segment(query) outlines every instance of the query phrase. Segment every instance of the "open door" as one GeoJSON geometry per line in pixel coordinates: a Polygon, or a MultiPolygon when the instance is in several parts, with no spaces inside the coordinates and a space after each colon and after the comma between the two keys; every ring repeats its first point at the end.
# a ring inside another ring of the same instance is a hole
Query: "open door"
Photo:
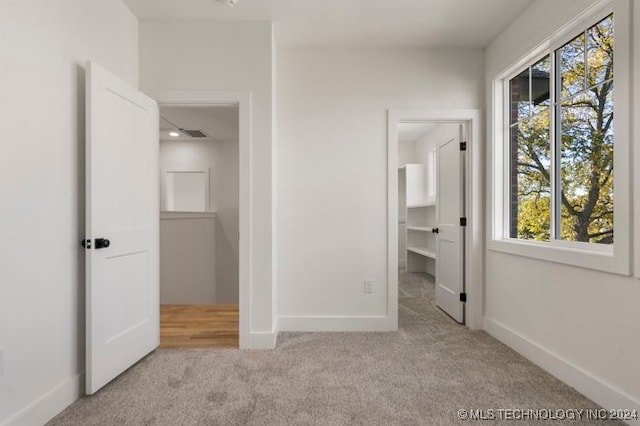
{"type": "MultiPolygon", "coordinates": [[[[459,144],[462,137],[453,139],[437,147],[437,189],[436,193],[437,231],[436,286],[436,305],[442,309],[459,323],[464,323],[464,304],[461,300],[461,296],[464,292],[464,228],[461,223],[461,219],[464,215],[464,191],[465,153],[459,144]]],[[[464,130],[461,125],[461,135],[464,130]]]]}
{"type": "Polygon", "coordinates": [[[83,244],[86,249],[86,394],[93,394],[159,345],[159,283],[158,144],[158,110],[156,102],[89,61],[86,68],[86,235],[83,244]]]}

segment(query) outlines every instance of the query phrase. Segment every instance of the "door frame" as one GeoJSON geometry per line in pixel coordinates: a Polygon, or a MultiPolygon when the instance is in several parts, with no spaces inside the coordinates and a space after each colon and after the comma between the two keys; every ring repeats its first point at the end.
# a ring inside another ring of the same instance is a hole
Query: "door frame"
{"type": "Polygon", "coordinates": [[[158,102],[159,106],[195,106],[202,107],[226,104],[238,105],[239,109],[239,345],[240,349],[250,349],[250,301],[251,279],[250,267],[251,263],[251,252],[250,248],[252,227],[251,226],[251,159],[250,155],[251,139],[251,93],[247,91],[192,91],[170,90],[145,90],[147,94],[158,102]]]}
{"type": "Polygon", "coordinates": [[[388,109],[388,140],[387,199],[388,203],[387,222],[387,266],[388,296],[387,315],[395,330],[397,329],[398,319],[398,181],[397,173],[398,165],[398,124],[402,122],[429,122],[457,124],[467,124],[467,166],[465,180],[466,193],[465,198],[467,220],[464,269],[466,298],[465,313],[466,325],[471,329],[482,329],[484,312],[484,278],[483,261],[484,251],[483,229],[484,231],[482,188],[481,111],[473,109],[388,109]]]}

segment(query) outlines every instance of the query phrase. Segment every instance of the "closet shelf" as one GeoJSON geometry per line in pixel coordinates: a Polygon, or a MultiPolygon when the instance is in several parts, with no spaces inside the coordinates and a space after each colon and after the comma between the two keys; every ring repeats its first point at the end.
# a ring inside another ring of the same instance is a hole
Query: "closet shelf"
{"type": "Polygon", "coordinates": [[[407,250],[414,253],[430,258],[435,259],[437,255],[433,252],[429,251],[425,249],[414,247],[407,247],[407,250]]]}
{"type": "Polygon", "coordinates": [[[427,203],[422,203],[410,205],[405,206],[409,209],[415,208],[419,208],[430,207],[435,206],[435,202],[425,202],[427,203]]]}
{"type": "Polygon", "coordinates": [[[411,226],[410,226],[407,226],[406,229],[409,230],[425,232],[432,232],[432,227],[411,226]]]}

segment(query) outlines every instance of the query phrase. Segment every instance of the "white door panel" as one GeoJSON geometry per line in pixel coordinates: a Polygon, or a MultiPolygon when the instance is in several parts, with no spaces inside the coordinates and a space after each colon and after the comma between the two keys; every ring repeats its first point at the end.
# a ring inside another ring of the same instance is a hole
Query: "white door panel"
{"type": "Polygon", "coordinates": [[[459,137],[437,147],[437,182],[436,201],[438,230],[437,239],[436,278],[436,304],[458,322],[464,323],[464,305],[460,300],[460,294],[464,292],[463,270],[464,266],[464,243],[463,236],[464,228],[460,226],[460,219],[463,215],[463,198],[464,194],[463,175],[464,158],[460,150],[459,137]]]}
{"type": "Polygon", "coordinates": [[[158,240],[159,227],[157,170],[158,164],[158,109],[154,101],[92,63],[87,63],[87,137],[86,238],[91,241],[92,247],[86,250],[86,295],[87,341],[86,392],[91,395],[159,345],[159,321],[158,240]],[[109,239],[109,247],[97,248],[96,238],[109,239]]]}

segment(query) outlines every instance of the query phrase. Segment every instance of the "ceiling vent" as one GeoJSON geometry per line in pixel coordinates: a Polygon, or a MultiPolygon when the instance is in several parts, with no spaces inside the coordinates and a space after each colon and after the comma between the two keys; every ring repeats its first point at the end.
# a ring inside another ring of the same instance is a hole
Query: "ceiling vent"
{"type": "Polygon", "coordinates": [[[178,129],[182,132],[194,138],[205,138],[209,136],[200,130],[188,129],[178,129]]]}

